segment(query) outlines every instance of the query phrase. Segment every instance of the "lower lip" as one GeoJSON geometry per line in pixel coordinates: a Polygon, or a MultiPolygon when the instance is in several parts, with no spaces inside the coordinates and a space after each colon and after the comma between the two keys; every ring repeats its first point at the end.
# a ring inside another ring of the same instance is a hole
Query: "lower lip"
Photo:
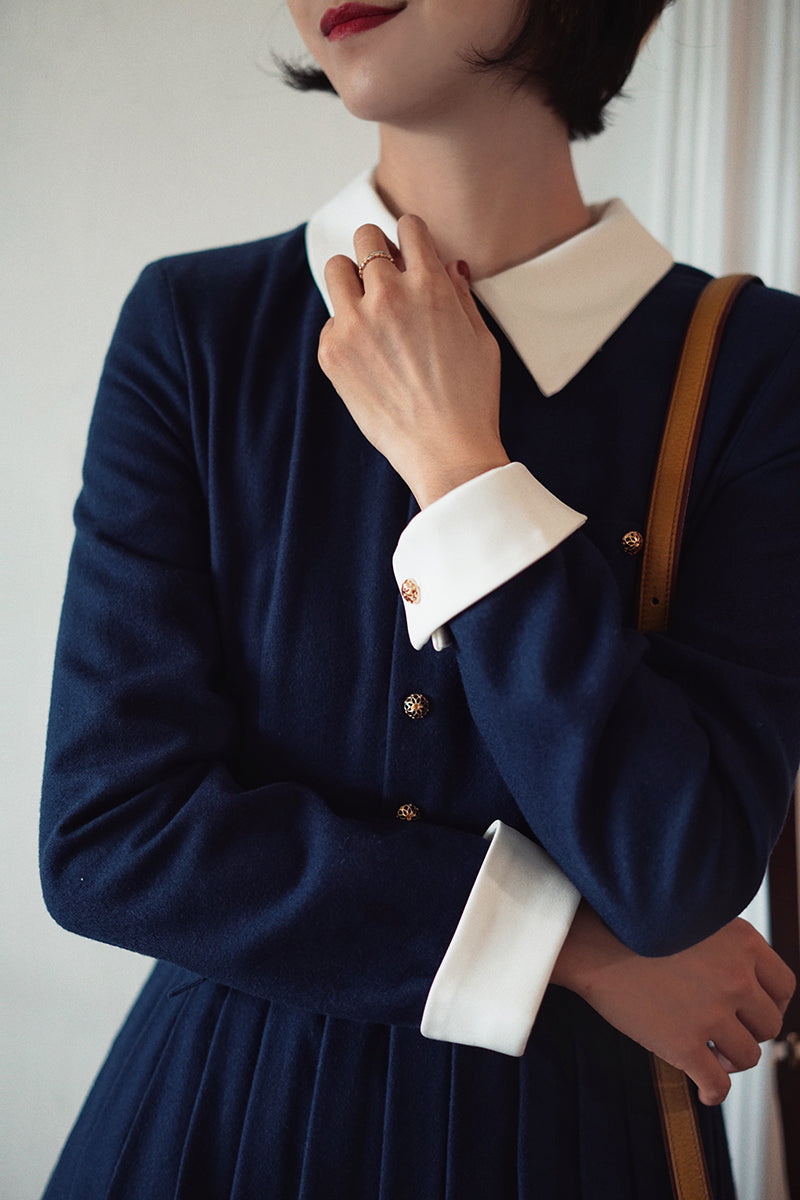
{"type": "Polygon", "coordinates": [[[385,23],[398,15],[401,10],[381,14],[360,17],[334,25],[327,37],[328,41],[337,41],[359,33],[365,32],[385,23]]]}

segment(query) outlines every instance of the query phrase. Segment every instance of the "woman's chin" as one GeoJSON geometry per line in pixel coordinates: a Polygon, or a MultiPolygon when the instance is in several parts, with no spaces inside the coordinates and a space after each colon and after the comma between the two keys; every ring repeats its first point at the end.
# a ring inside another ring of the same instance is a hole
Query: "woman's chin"
{"type": "Polygon", "coordinates": [[[434,107],[429,96],[415,97],[410,91],[407,79],[392,79],[383,74],[379,76],[372,70],[366,68],[358,72],[353,71],[332,81],[343,104],[350,114],[358,119],[378,123],[412,126],[423,116],[430,118],[434,107]]]}
{"type": "Polygon", "coordinates": [[[357,81],[348,81],[348,86],[337,90],[341,100],[348,112],[357,119],[378,123],[390,123],[402,118],[403,112],[408,106],[399,102],[397,98],[387,93],[385,88],[377,88],[369,81],[357,81]]]}

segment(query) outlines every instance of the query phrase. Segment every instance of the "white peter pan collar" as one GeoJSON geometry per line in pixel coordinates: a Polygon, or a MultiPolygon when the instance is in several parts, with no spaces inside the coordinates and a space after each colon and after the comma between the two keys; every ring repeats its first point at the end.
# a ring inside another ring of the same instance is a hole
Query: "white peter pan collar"
{"type": "MultiPolygon", "coordinates": [[[[504,331],[545,396],[558,392],[580,371],[674,263],[671,255],[638,221],[621,200],[616,199],[591,207],[593,225],[544,254],[473,284],[473,291],[504,331]]],[[[324,278],[324,265],[333,254],[353,255],[352,235],[358,226],[369,222],[377,225],[396,242],[396,222],[371,185],[371,170],[355,179],[311,218],[306,229],[306,247],[310,269],[330,313],[332,308],[324,278]]]]}

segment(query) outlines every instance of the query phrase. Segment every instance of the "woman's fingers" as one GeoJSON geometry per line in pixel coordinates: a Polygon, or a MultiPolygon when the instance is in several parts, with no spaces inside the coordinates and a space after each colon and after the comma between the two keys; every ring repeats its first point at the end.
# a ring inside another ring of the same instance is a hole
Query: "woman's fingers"
{"type": "MultiPolygon", "coordinates": [[[[795,989],[794,974],[757,931],[744,920],[738,919],[727,928],[735,939],[730,946],[730,964],[728,968],[730,988],[730,1004],[735,1010],[737,1020],[734,1035],[740,1030],[757,1042],[763,1042],[777,1037],[781,1030],[784,1014],[795,989]]],[[[738,1065],[738,1057],[732,1052],[733,1046],[726,1050],[719,1038],[714,1037],[719,1049],[726,1053],[738,1065]]]]}
{"type": "Polygon", "coordinates": [[[737,1068],[728,1058],[721,1053],[713,1042],[709,1042],[708,1046],[724,1070],[729,1074],[737,1073],[737,1068]]]}
{"type": "Polygon", "coordinates": [[[354,235],[354,259],[336,256],[325,269],[334,315],[321,331],[318,358],[323,369],[366,438],[380,451],[412,490],[421,507],[477,475],[508,462],[499,433],[500,354],[498,344],[478,316],[465,279],[459,276],[454,280],[439,259],[427,228],[421,218],[407,217],[398,222],[398,250],[376,225],[361,225],[354,235]]]}
{"type": "Polygon", "coordinates": [[[751,1032],[735,1017],[725,1021],[724,1027],[715,1031],[711,1049],[722,1066],[734,1073],[750,1069],[758,1063],[761,1057],[761,1050],[758,1042],[751,1032]]]}
{"type": "Polygon", "coordinates": [[[363,295],[362,287],[352,260],[343,255],[336,255],[327,262],[325,268],[325,278],[333,307],[335,313],[340,313],[346,308],[355,304],[363,295]]]}
{"type": "MultiPolygon", "coordinates": [[[[727,1013],[723,1013],[714,1025],[713,1038],[709,1043],[709,1049],[721,1069],[730,1074],[750,1069],[758,1063],[762,1052],[759,1044],[778,1036],[782,1025],[783,1015],[794,990],[795,982],[794,975],[757,932],[745,922],[738,920],[727,927],[743,950],[746,946],[751,962],[733,960],[731,964],[731,989],[727,1013]]],[[[718,1103],[719,1088],[715,1084],[712,1076],[719,1078],[717,1071],[708,1076],[704,1075],[700,1095],[705,1103],[718,1103]]],[[[702,1063],[700,1070],[705,1073],[708,1064],[702,1063]]]]}
{"type": "MultiPolygon", "coordinates": [[[[787,965],[773,950],[756,963],[756,976],[760,985],[772,998],[782,1018],[795,991],[797,981],[793,972],[787,965]]],[[[768,1036],[777,1036],[779,1029],[768,1036]]]]}
{"type": "MultiPolygon", "coordinates": [[[[731,1040],[737,1044],[734,1050],[736,1062],[729,1058],[715,1042],[702,1043],[698,1040],[684,1055],[667,1058],[680,1068],[697,1085],[699,1098],[704,1105],[713,1106],[720,1104],[727,1096],[731,1086],[730,1075],[754,1066],[760,1058],[760,1049],[755,1041],[746,1034],[740,1041],[735,1034],[731,1040]]],[[[660,1048],[655,1051],[665,1058],[664,1052],[660,1048]]]]}
{"type": "Polygon", "coordinates": [[[758,1043],[777,1036],[794,983],[792,974],[756,930],[739,918],[695,946],[664,958],[642,958],[627,950],[585,904],[578,911],[554,970],[553,981],[576,991],[616,1028],[688,1074],[697,1085],[703,1104],[720,1104],[730,1088],[729,1075],[755,1066],[761,1053],[758,1043]]]}
{"type": "Polygon", "coordinates": [[[398,220],[397,231],[399,247],[402,254],[406,270],[410,272],[431,272],[444,275],[445,269],[439,257],[435,244],[425,221],[414,214],[405,214],[398,220]]]}
{"type": "Polygon", "coordinates": [[[355,262],[343,254],[334,256],[325,265],[325,277],[334,313],[340,313],[346,308],[354,305],[363,298],[368,272],[396,272],[401,265],[401,257],[398,248],[383,233],[378,226],[369,224],[357,228],[354,238],[355,262]],[[363,278],[359,277],[358,267],[362,264],[363,278]]]}
{"type": "Polygon", "coordinates": [[[760,980],[753,995],[744,1000],[737,1008],[738,1023],[758,1042],[768,1041],[778,1036],[782,1027],[785,1005],[778,1005],[773,998],[760,985],[760,980]]]}
{"type": "Polygon", "coordinates": [[[366,224],[357,229],[353,238],[356,268],[362,267],[362,283],[365,290],[371,280],[388,277],[399,270],[397,248],[378,226],[373,224],[366,224]]]}
{"type": "Polygon", "coordinates": [[[731,1084],[729,1072],[721,1063],[713,1050],[707,1047],[698,1052],[696,1061],[682,1064],[682,1068],[697,1086],[699,1099],[705,1106],[715,1106],[721,1104],[730,1091],[731,1084]]]}
{"type": "Polygon", "coordinates": [[[465,261],[458,261],[447,265],[447,272],[455,289],[465,314],[476,332],[485,329],[485,323],[478,308],[471,290],[469,266],[465,261]]]}

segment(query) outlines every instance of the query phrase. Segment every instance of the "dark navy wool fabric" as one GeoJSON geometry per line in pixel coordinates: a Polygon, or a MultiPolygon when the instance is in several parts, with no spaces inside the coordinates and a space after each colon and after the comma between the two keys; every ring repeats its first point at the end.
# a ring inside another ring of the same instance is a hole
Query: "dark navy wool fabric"
{"type": "MultiPolygon", "coordinates": [[[[704,276],[677,266],[561,394],[545,399],[503,337],[502,432],[507,451],[589,521],[561,547],[452,621],[452,648],[412,650],[390,563],[396,540],[416,508],[404,484],[359,432],[315,361],[325,309],[308,271],[302,229],[261,243],[171,259],[147,269],[125,305],[103,374],[90,436],[55,672],[43,798],[42,873],[47,906],[66,928],[161,959],[118,1038],[50,1182],[47,1200],[338,1200],[634,1200],[666,1200],[670,1193],[646,1056],[567,991],[550,988],[523,1059],[423,1040],[417,1030],[426,996],[487,849],[481,833],[497,817],[537,838],[616,933],[641,954],[668,954],[705,936],[738,913],[755,891],[780,825],[800,752],[800,300],[750,285],[728,328],[701,441],[671,635],[645,638],[632,629],[638,562],[622,552],[622,534],[645,525],[650,476],[684,329],[704,276]],[[402,701],[412,691],[431,699],[430,716],[409,722],[402,701]],[[420,806],[424,819],[407,825],[393,815],[406,800],[420,806]]],[[[732,1195],[719,1113],[702,1113],[718,1198],[732,1195]]]]}

